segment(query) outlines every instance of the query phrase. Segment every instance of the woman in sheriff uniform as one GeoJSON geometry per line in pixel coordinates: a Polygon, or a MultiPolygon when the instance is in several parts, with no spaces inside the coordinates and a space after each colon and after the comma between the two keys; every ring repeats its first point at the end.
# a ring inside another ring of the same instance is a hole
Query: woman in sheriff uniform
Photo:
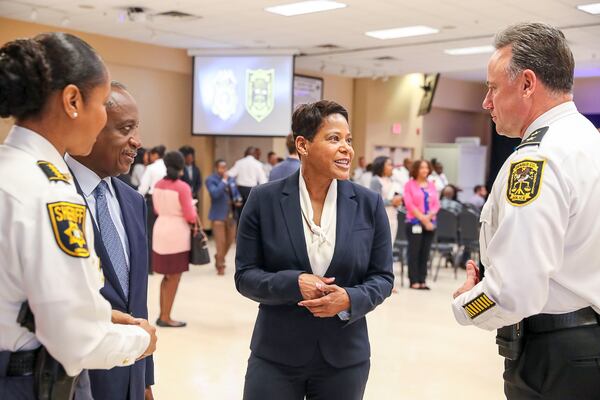
{"type": "MultiPolygon", "coordinates": [[[[132,364],[136,359],[150,354],[155,350],[156,335],[145,320],[120,320],[131,325],[111,323],[111,307],[100,295],[101,277],[98,260],[93,250],[92,229],[82,198],[78,195],[63,158],[66,151],[75,156],[88,154],[106,121],[105,105],[110,91],[109,74],[101,59],[87,43],[72,35],[61,33],[52,33],[6,43],[0,50],[0,117],[14,117],[15,123],[0,150],[0,170],[4,171],[0,185],[0,295],[0,399],[35,399],[37,391],[43,390],[33,379],[35,360],[46,352],[60,363],[68,376],[75,377],[85,368],[103,369],[132,364]],[[35,334],[17,322],[20,310],[27,301],[35,319],[35,334]]],[[[72,394],[55,391],[51,398],[70,398],[72,394]]]]}

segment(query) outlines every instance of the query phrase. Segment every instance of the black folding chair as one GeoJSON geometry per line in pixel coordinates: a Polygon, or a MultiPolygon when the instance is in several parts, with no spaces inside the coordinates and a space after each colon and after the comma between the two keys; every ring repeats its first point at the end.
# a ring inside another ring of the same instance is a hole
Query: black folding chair
{"type": "Polygon", "coordinates": [[[395,240],[393,246],[393,262],[400,262],[400,283],[403,288],[404,267],[407,263],[407,255],[408,241],[406,235],[406,213],[398,210],[397,217],[397,224],[398,226],[395,240]]]}
{"type": "Polygon", "coordinates": [[[459,234],[461,249],[461,253],[464,255],[461,258],[461,262],[466,262],[467,259],[471,258],[478,262],[479,258],[479,214],[465,207],[458,217],[459,225],[459,234]],[[476,254],[476,258],[472,256],[476,254]]]}
{"type": "MultiPolygon", "coordinates": [[[[456,214],[444,209],[440,209],[437,215],[437,225],[435,233],[434,243],[432,245],[432,252],[435,252],[439,256],[434,278],[436,282],[442,262],[446,264],[450,261],[454,267],[457,263],[457,250],[459,246],[458,229],[458,218],[456,214]]],[[[457,271],[455,267],[455,278],[457,278],[457,271]]],[[[430,257],[431,263],[434,257],[430,257]]]]}

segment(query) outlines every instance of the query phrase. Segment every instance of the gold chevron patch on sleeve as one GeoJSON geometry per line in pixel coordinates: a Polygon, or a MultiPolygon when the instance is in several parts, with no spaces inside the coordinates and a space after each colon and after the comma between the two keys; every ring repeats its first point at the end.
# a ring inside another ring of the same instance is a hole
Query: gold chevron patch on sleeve
{"type": "Polygon", "coordinates": [[[482,293],[465,305],[463,307],[466,311],[469,317],[473,319],[492,308],[497,304],[489,298],[485,293],[482,293]]]}

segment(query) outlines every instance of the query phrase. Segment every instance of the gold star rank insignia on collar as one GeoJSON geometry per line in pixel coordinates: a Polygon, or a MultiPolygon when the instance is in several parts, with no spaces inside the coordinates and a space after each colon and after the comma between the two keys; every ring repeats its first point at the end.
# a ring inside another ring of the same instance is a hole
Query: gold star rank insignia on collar
{"type": "Polygon", "coordinates": [[[86,206],[68,202],[56,202],[47,204],[52,229],[57,243],[60,249],[67,254],[74,257],[87,258],[90,254],[85,236],[86,206]]]}
{"type": "Polygon", "coordinates": [[[517,162],[511,163],[510,171],[508,177],[508,182],[506,196],[509,203],[515,206],[524,206],[534,201],[539,196],[544,168],[546,160],[523,159],[517,162]]]}
{"type": "Polygon", "coordinates": [[[56,166],[49,162],[40,160],[41,161],[37,161],[37,164],[40,168],[45,174],[48,178],[49,181],[63,181],[70,185],[70,181],[71,177],[70,174],[61,173],[56,166]]]}
{"type": "Polygon", "coordinates": [[[471,301],[463,306],[469,317],[473,319],[477,317],[492,308],[497,304],[489,298],[485,293],[481,293],[481,294],[471,301]]]}
{"type": "Polygon", "coordinates": [[[526,146],[535,145],[540,145],[543,138],[549,128],[548,126],[545,126],[534,131],[517,146],[516,149],[519,149],[526,146]]]}

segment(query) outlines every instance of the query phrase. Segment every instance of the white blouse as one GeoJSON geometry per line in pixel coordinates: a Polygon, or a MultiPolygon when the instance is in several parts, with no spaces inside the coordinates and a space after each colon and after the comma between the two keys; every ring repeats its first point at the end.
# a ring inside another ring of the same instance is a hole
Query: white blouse
{"type": "Polygon", "coordinates": [[[314,215],[311,200],[302,173],[300,173],[299,184],[300,201],[305,239],[309,260],[313,274],[322,277],[324,276],[331,262],[334,253],[336,238],[337,208],[337,180],[333,179],[329,187],[327,195],[324,203],[320,226],[314,223],[314,215]]]}

